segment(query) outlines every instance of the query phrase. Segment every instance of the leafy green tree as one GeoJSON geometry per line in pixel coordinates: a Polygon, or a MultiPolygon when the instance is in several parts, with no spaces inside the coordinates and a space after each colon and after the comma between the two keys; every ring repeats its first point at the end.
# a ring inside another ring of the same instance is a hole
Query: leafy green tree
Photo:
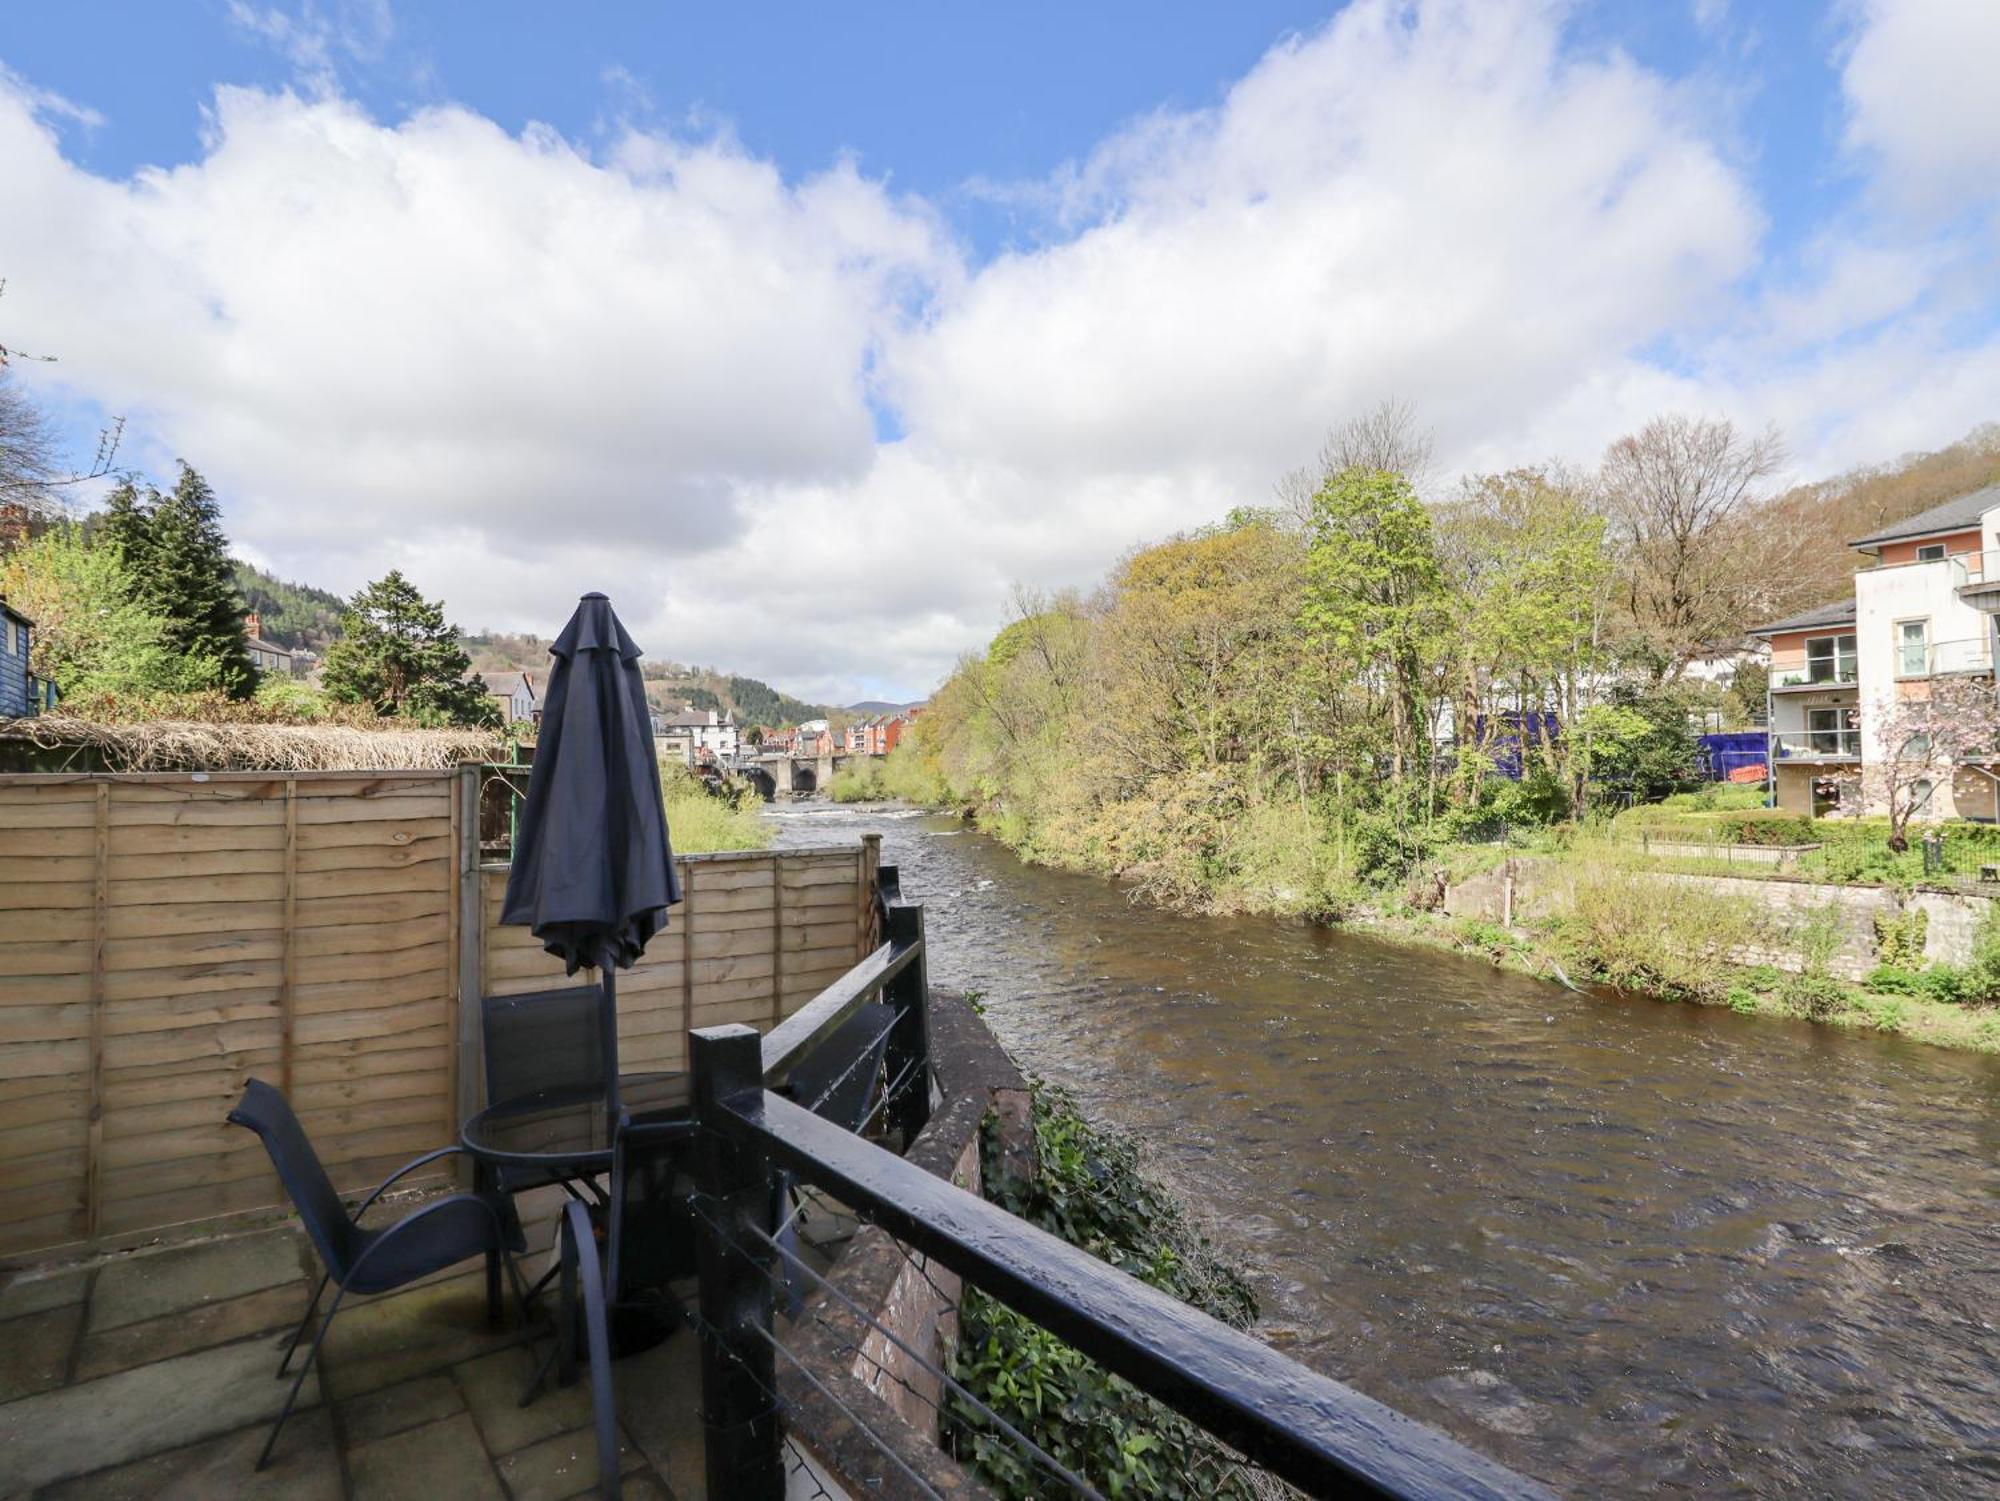
{"type": "Polygon", "coordinates": [[[377,713],[428,723],[497,728],[503,720],[481,677],[469,676],[470,660],[455,629],[446,622],[441,603],[429,601],[396,569],[356,594],[342,620],[342,638],[328,649],[321,679],[327,695],[336,701],[370,704],[377,713]]]}
{"type": "Polygon", "coordinates": [[[142,603],[117,543],[107,536],[90,545],[76,525],[57,525],[0,560],[0,594],[35,622],[31,662],[35,675],[53,682],[67,699],[201,691],[218,685],[218,665],[213,658],[184,653],[173,646],[169,621],[142,603]]]}
{"type": "Polygon", "coordinates": [[[1426,678],[1445,640],[1448,621],[1443,576],[1431,517],[1406,477],[1386,470],[1351,468],[1328,477],[1311,499],[1304,593],[1298,616],[1312,645],[1359,676],[1382,699],[1390,725],[1392,780],[1399,784],[1424,755],[1423,728],[1427,720],[1426,678]]]}
{"type": "Polygon", "coordinates": [[[128,481],[113,490],[99,525],[103,535],[116,545],[131,575],[137,601],[167,622],[168,645],[183,656],[215,663],[214,685],[233,699],[248,699],[256,688],[257,674],[249,656],[244,627],[244,604],[238,592],[214,493],[204,478],[184,461],[174,490],[164,495],[149,486],[143,495],[128,481]]]}
{"type": "Polygon", "coordinates": [[[1634,801],[1647,802],[1699,785],[1697,763],[1698,741],[1689,719],[1687,696],[1671,690],[1643,691],[1630,684],[1616,684],[1608,700],[1584,711],[1566,731],[1576,745],[1573,753],[1582,773],[1606,792],[1627,795],[1634,801]]]}

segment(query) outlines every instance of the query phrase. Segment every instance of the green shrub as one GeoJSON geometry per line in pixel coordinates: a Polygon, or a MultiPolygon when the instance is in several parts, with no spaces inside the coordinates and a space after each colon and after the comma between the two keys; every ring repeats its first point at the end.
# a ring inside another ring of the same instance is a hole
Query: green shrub
{"type": "Polygon", "coordinates": [[[1826,1021],[1841,1011],[1850,1001],[1850,992],[1843,983],[1824,974],[1802,974],[1788,978],[1780,987],[1780,998],[1805,1017],[1817,1021],[1826,1021]]]}
{"type": "Polygon", "coordinates": [[[1756,808],[1717,813],[1708,820],[1725,842],[1761,846],[1793,846],[1818,842],[1821,823],[1808,815],[1768,808],[1756,808]]]}
{"type": "Polygon", "coordinates": [[[1988,909],[1974,932],[1972,955],[1963,973],[1963,996],[1965,1000],[1982,1003],[2000,1001],[2000,903],[1988,902],[1988,909]]]}
{"type": "Polygon", "coordinates": [[[1882,994],[1899,995],[1917,994],[1921,983],[1919,974],[1911,970],[1886,963],[1876,967],[1865,978],[1863,982],[1868,989],[1882,994]]]}
{"type": "Polygon", "coordinates": [[[1928,999],[1947,1004],[1958,1003],[1968,999],[1973,988],[1965,971],[1949,964],[1933,964],[1917,976],[1917,991],[1928,999]]]}
{"type": "Polygon", "coordinates": [[[1755,1014],[1759,1008],[1759,996],[1741,983],[1729,987],[1725,996],[1726,1002],[1733,1011],[1745,1015],[1755,1014]]]}
{"type": "Polygon", "coordinates": [[[1801,974],[1816,979],[1829,976],[1833,959],[1839,954],[1845,939],[1845,912],[1837,902],[1829,900],[1809,913],[1796,929],[1795,941],[1800,961],[1801,974]]]}
{"type": "Polygon", "coordinates": [[[1776,967],[1766,962],[1748,967],[1744,972],[1744,979],[1746,983],[1761,991],[1769,991],[1778,985],[1783,979],[1783,973],[1776,967]]]}
{"type": "Polygon", "coordinates": [[[1877,1029],[1889,1032],[1901,1031],[1910,1014],[1910,1002],[1897,997],[1879,997],[1859,996],[1853,998],[1853,1002],[1869,1019],[1877,1029]]]}
{"type": "Polygon", "coordinates": [[[1555,931],[1558,948],[1578,967],[1617,988],[1706,1001],[1724,1000],[1731,954],[1761,937],[1762,925],[1757,909],[1695,886],[1682,885],[1613,864],[1579,862],[1555,931]]]}
{"type": "MultiPolygon", "coordinates": [[[[1255,1484],[1220,1444],[1188,1421],[997,1301],[974,1289],[965,1294],[952,1373],[967,1389],[1055,1458],[1111,1497],[1253,1500],[1255,1484]]],[[[1030,1181],[1009,1173],[990,1128],[981,1142],[986,1196],[1038,1226],[1241,1329],[1255,1319],[1256,1303],[1244,1279],[1218,1257],[1179,1203],[1142,1172],[1134,1139],[1090,1124],[1065,1092],[1036,1082],[1032,1099],[1039,1175],[1030,1181]]],[[[1006,1501],[1029,1501],[1047,1494],[1047,1478],[976,1408],[954,1395],[946,1400],[941,1433],[948,1448],[1006,1501]]]]}
{"type": "Polygon", "coordinates": [[[1878,911],[1873,920],[1878,957],[1883,966],[1912,969],[1922,967],[1928,928],[1928,913],[1920,908],[1911,908],[1892,917],[1878,911]]]}

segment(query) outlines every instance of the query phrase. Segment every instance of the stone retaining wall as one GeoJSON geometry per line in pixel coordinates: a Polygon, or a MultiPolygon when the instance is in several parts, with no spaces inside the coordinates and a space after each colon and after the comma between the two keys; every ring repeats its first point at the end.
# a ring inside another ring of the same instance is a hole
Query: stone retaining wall
{"type": "MultiPolygon", "coordinates": [[[[1975,894],[1918,891],[1902,899],[1890,888],[1746,877],[1659,872],[1646,874],[1664,890],[1701,890],[1759,909],[1765,916],[1765,941],[1736,950],[1734,960],[1745,965],[1765,963],[1794,972],[1801,968],[1797,932],[1810,917],[1831,908],[1839,914],[1842,942],[1829,968],[1840,978],[1859,980],[1880,963],[1876,950],[1875,918],[1893,918],[1908,910],[1924,911],[1928,920],[1926,958],[1961,965],[1971,958],[1974,934],[1993,899],[1975,894]]],[[[1448,914],[1514,924],[1552,915],[1563,905],[1563,887],[1578,877],[1574,868],[1555,856],[1523,856],[1448,888],[1443,906],[1448,914]]]]}

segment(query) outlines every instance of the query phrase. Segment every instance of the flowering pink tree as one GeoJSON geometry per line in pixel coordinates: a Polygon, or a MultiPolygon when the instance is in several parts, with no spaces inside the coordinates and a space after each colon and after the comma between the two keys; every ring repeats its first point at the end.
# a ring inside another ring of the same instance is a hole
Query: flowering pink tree
{"type": "Polygon", "coordinates": [[[1890,821],[1889,845],[1899,853],[1907,848],[1907,825],[1930,801],[1937,787],[1949,781],[1961,766],[2000,759],[2000,696],[1992,677],[1966,675],[1933,677],[1921,694],[1893,699],[1881,717],[1878,734],[1885,754],[1870,769],[1871,801],[1884,804],[1890,821]]]}

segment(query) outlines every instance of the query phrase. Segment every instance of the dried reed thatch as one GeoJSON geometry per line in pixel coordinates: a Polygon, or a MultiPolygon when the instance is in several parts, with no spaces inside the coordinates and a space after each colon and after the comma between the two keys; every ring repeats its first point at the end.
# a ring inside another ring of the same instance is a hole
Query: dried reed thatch
{"type": "Polygon", "coordinates": [[[0,739],[28,744],[44,754],[36,760],[58,762],[48,769],[132,771],[322,771],[448,769],[462,762],[495,760],[507,742],[498,733],[454,728],[233,723],[167,719],[113,724],[53,715],[0,721],[0,739]]]}

